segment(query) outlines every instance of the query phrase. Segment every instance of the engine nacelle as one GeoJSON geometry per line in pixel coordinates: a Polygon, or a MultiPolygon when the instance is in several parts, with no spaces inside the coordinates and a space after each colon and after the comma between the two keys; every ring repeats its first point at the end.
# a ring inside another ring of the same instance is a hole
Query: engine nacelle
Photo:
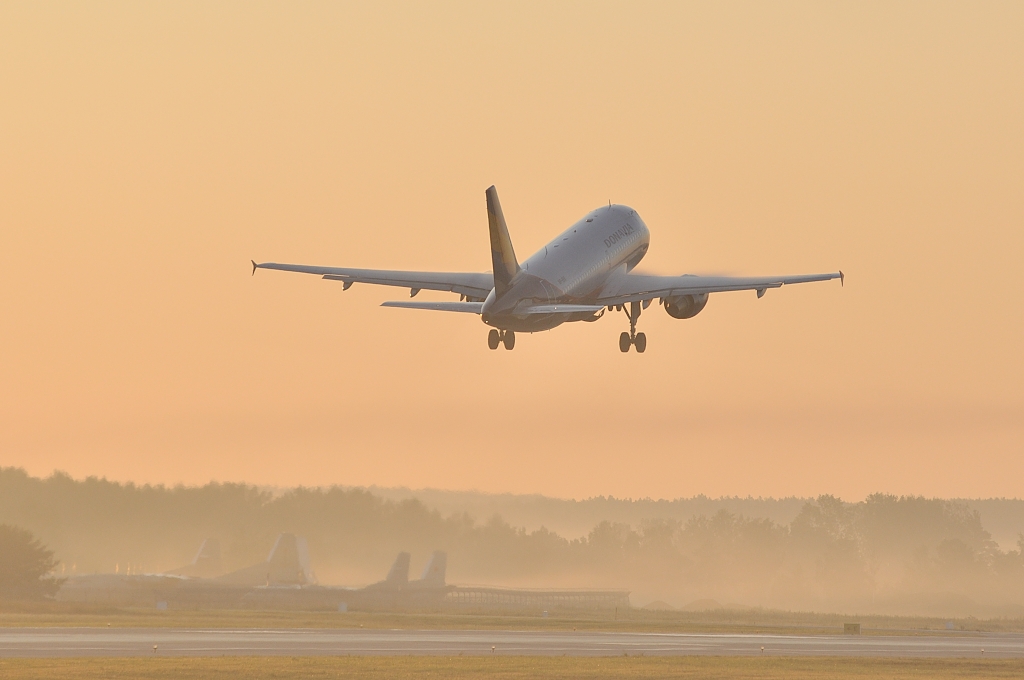
{"type": "Polygon", "coordinates": [[[693,317],[703,310],[707,303],[708,299],[708,293],[698,295],[687,295],[665,298],[662,300],[667,313],[672,317],[678,319],[688,319],[693,317]]]}

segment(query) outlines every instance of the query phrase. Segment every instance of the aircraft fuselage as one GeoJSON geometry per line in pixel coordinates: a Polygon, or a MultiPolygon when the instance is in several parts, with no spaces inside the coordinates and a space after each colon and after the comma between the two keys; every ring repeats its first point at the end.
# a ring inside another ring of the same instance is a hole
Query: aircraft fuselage
{"type": "Polygon", "coordinates": [[[593,210],[552,240],[523,263],[510,288],[500,297],[492,290],[483,304],[482,319],[486,324],[505,330],[529,332],[548,330],[569,321],[586,321],[598,318],[593,312],[536,315],[516,314],[518,310],[541,304],[577,304],[593,302],[617,277],[631,270],[640,262],[649,248],[650,236],[647,226],[635,211],[627,206],[611,205],[593,210]]]}

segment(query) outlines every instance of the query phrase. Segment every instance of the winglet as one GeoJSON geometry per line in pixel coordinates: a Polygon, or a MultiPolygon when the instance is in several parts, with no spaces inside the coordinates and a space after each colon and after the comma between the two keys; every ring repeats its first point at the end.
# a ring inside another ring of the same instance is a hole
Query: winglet
{"type": "Polygon", "coordinates": [[[252,273],[253,276],[258,266],[256,262],[253,260],[251,260],[253,268],[252,273]]]}
{"type": "Polygon", "coordinates": [[[845,277],[843,272],[840,269],[839,273],[839,277],[841,281],[841,287],[844,287],[844,281],[845,277]]]}

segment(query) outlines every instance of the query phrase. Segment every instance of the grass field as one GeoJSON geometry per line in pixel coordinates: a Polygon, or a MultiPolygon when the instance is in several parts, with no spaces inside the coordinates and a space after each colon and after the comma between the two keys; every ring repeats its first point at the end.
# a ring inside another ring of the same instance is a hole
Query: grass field
{"type": "MultiPolygon", "coordinates": [[[[652,612],[641,610],[600,615],[553,616],[549,617],[508,615],[366,613],[229,610],[169,610],[114,608],[48,603],[29,607],[0,609],[0,627],[122,627],[221,628],[360,628],[518,630],[585,630],[647,632],[698,632],[824,634],[839,634],[845,621],[856,621],[862,624],[864,634],[949,634],[946,618],[863,616],[771,611],[767,610],[691,612],[652,612]]],[[[977,632],[1024,632],[1024,619],[953,619],[954,634],[977,632]]]]}
{"type": "Polygon", "coordinates": [[[513,680],[541,677],[555,679],[654,679],[671,678],[789,680],[835,678],[877,679],[1024,678],[1024,660],[938,660],[829,658],[644,657],[579,658],[520,657],[219,657],[215,658],[144,658],[0,659],[0,678],[86,680],[235,679],[269,680],[339,678],[364,679],[445,678],[456,679],[485,678],[513,680]]]}

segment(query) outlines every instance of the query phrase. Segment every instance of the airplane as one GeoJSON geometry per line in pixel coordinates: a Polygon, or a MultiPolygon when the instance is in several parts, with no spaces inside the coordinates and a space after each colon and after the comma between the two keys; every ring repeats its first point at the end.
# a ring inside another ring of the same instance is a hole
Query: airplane
{"type": "Polygon", "coordinates": [[[446,580],[446,569],[447,553],[439,550],[433,552],[419,579],[409,581],[409,574],[411,555],[407,552],[400,552],[384,580],[366,586],[351,592],[359,595],[376,593],[382,591],[389,592],[406,591],[420,589],[443,589],[447,587],[446,580]]]}
{"type": "Polygon", "coordinates": [[[208,538],[203,541],[198,552],[191,563],[182,567],[168,571],[167,574],[193,578],[210,578],[219,576],[224,573],[219,538],[208,538]]]}
{"type": "Polygon", "coordinates": [[[624,354],[633,346],[639,354],[647,348],[646,334],[635,330],[641,314],[656,298],[673,319],[690,319],[703,310],[711,293],[754,290],[760,299],[768,289],[792,284],[840,279],[844,284],[844,272],[790,276],[740,277],[684,275],[660,276],[632,272],[649,250],[650,232],[638,213],[628,206],[611,204],[592,210],[522,263],[517,260],[494,185],[485,191],[492,262],[492,273],[396,271],[252,262],[253,270],[266,269],[313,274],[328,280],[340,281],[346,291],[355,283],[408,287],[413,298],[423,289],[458,293],[460,301],[386,301],[381,306],[477,314],[489,327],[488,346],[492,351],[503,345],[506,350],[514,349],[517,332],[533,333],[552,329],[566,322],[594,322],[607,311],[625,311],[630,330],[620,333],[619,348],[624,354]]]}

